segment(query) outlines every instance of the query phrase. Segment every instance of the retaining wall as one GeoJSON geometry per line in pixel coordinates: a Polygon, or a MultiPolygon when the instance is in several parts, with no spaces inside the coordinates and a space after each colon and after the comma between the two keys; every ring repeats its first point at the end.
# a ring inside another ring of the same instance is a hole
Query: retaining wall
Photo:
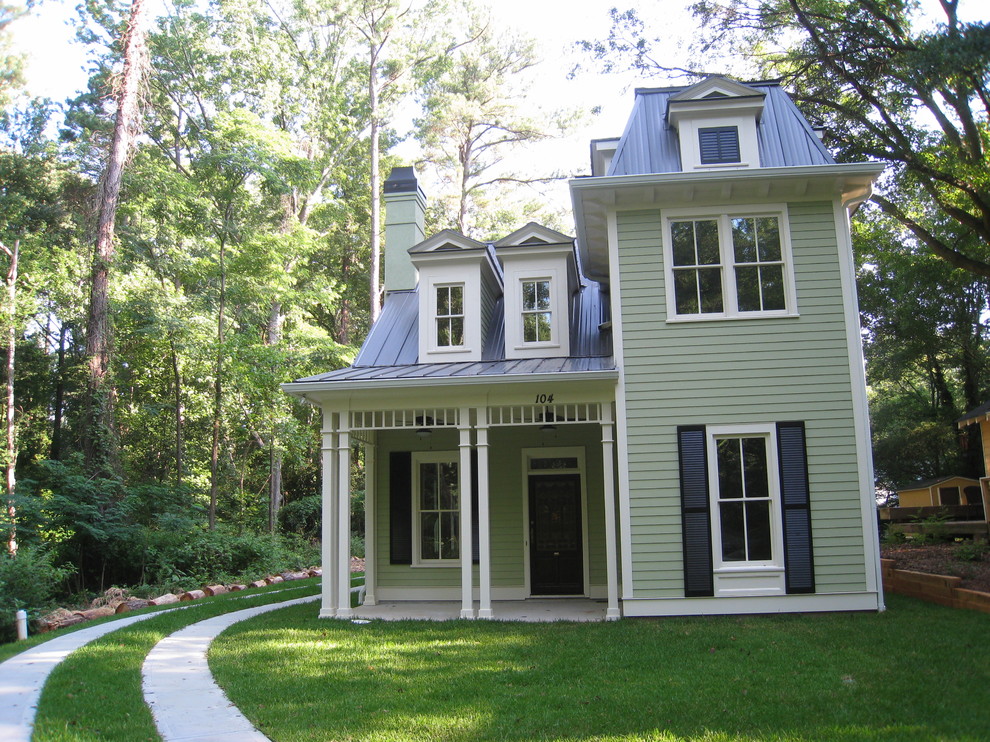
{"type": "Polygon", "coordinates": [[[883,585],[885,590],[956,608],[975,610],[990,614],[990,593],[982,592],[959,587],[962,580],[958,577],[936,575],[894,568],[894,560],[881,559],[883,585]]]}

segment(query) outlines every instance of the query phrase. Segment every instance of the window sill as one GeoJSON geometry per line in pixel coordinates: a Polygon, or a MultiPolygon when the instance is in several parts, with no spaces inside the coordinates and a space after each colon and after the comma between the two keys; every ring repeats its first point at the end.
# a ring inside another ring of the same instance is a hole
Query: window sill
{"type": "Polygon", "coordinates": [[[798,312],[753,312],[728,315],[729,314],[681,315],[666,318],[665,322],[669,324],[700,322],[729,321],[746,320],[787,319],[793,319],[801,317],[798,312]]]}
{"type": "Polygon", "coordinates": [[[453,347],[432,348],[428,350],[428,354],[432,355],[449,354],[459,354],[472,353],[472,348],[465,346],[451,346],[453,347]]]}
{"type": "Polygon", "coordinates": [[[777,565],[753,564],[755,565],[735,566],[724,566],[713,569],[713,574],[724,576],[730,576],[736,574],[740,575],[765,574],[782,574],[786,571],[783,566],[777,565]]]}
{"type": "Polygon", "coordinates": [[[556,349],[562,348],[560,344],[549,341],[540,342],[526,343],[513,346],[513,349],[519,351],[529,350],[556,349]]]}
{"type": "Polygon", "coordinates": [[[461,564],[460,560],[452,561],[446,561],[433,563],[429,562],[417,562],[410,565],[413,568],[425,568],[429,569],[444,568],[460,568],[461,564]]]}
{"type": "Polygon", "coordinates": [[[754,166],[750,163],[746,162],[734,162],[730,163],[700,163],[694,166],[694,170],[721,170],[728,169],[751,168],[754,166]]]}

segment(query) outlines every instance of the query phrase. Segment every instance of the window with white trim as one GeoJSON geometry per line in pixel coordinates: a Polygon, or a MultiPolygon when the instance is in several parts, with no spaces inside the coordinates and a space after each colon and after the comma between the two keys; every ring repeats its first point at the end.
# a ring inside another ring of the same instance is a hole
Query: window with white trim
{"type": "Polygon", "coordinates": [[[464,346],[464,317],[463,294],[464,289],[463,284],[435,285],[436,297],[436,346],[440,348],[464,346]]]}
{"type": "Polygon", "coordinates": [[[713,520],[716,566],[720,561],[723,566],[777,565],[781,556],[776,552],[774,532],[779,526],[776,479],[771,469],[773,459],[769,456],[770,436],[754,434],[732,435],[714,435],[715,463],[712,486],[713,520]]]}
{"type": "Polygon", "coordinates": [[[552,324],[551,283],[550,279],[536,279],[534,280],[522,280],[521,285],[522,303],[523,343],[529,343],[549,342],[553,341],[552,324]]]}
{"type": "Polygon", "coordinates": [[[438,564],[460,562],[460,490],[457,454],[440,453],[435,454],[418,454],[414,456],[413,491],[416,534],[415,542],[417,562],[438,564]]]}
{"type": "Polygon", "coordinates": [[[668,215],[664,222],[665,254],[668,282],[668,319],[710,319],[758,316],[788,316],[796,314],[784,213],[753,213],[668,215]]]}

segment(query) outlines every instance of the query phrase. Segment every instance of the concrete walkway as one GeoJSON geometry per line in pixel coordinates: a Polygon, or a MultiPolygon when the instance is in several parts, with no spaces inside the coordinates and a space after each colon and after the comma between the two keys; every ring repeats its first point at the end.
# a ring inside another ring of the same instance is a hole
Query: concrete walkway
{"type": "Polygon", "coordinates": [[[239,710],[233,706],[214,680],[207,662],[207,653],[212,640],[230,626],[259,614],[319,599],[318,595],[246,609],[214,617],[185,627],[159,642],[148,655],[142,668],[144,698],[151,710],[157,728],[165,742],[195,740],[199,742],[265,742],[269,739],[257,730],[239,710]]]}
{"type": "MultiPolygon", "coordinates": [[[[51,671],[70,654],[81,647],[107,634],[138,622],[159,616],[168,611],[159,611],[120,619],[59,636],[21,653],[0,664],[0,740],[7,742],[29,742],[39,699],[44,685],[51,671]]],[[[183,607],[168,610],[175,610],[188,607],[183,607]]]]}

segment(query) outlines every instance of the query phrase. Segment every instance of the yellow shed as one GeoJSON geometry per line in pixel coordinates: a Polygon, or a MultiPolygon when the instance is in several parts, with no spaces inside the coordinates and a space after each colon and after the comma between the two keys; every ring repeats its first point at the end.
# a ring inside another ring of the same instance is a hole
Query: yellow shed
{"type": "Polygon", "coordinates": [[[936,479],[919,482],[897,491],[900,507],[927,507],[945,505],[957,505],[978,504],[982,503],[982,499],[979,480],[958,476],[945,476],[936,479]]]}

